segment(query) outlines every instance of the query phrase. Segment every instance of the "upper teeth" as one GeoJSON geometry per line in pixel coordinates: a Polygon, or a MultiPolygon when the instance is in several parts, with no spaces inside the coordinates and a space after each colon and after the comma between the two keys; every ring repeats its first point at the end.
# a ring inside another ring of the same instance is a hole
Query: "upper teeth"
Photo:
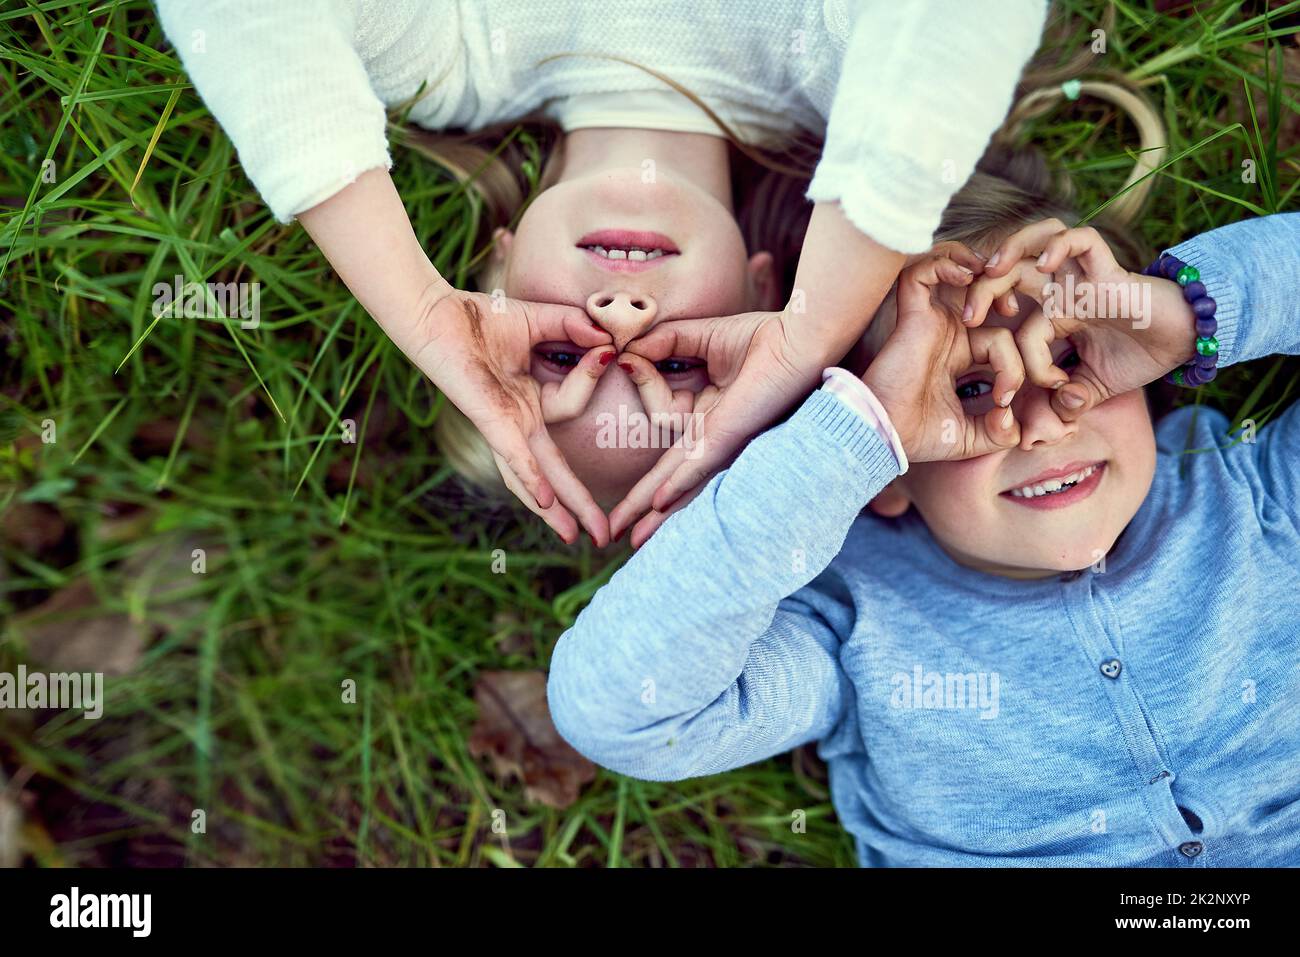
{"type": "Polygon", "coordinates": [[[657,258],[665,254],[664,250],[660,248],[647,249],[639,247],[617,248],[609,248],[596,245],[585,247],[608,259],[625,259],[633,261],[643,261],[657,258]]]}
{"type": "Polygon", "coordinates": [[[1081,482],[1095,472],[1098,466],[1090,466],[1082,470],[1059,479],[1050,479],[1038,484],[1012,489],[1011,494],[1017,497],[1034,497],[1057,492],[1064,488],[1081,482]]]}

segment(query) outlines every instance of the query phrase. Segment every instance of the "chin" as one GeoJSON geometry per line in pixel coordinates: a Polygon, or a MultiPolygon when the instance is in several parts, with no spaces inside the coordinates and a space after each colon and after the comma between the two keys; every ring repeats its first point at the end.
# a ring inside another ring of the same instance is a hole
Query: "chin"
{"type": "Polygon", "coordinates": [[[1082,543],[1076,542],[1071,544],[1064,554],[1058,553],[1044,557],[1042,568],[1062,572],[1070,572],[1086,570],[1094,566],[1108,554],[1114,543],[1114,537],[1107,539],[1096,538],[1082,543]]]}

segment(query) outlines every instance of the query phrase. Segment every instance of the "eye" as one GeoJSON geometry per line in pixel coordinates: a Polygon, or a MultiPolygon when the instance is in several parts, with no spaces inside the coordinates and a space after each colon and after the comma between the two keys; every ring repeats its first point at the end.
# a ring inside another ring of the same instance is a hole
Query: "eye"
{"type": "Polygon", "coordinates": [[[991,373],[984,373],[957,384],[955,391],[966,413],[973,416],[983,415],[994,407],[992,392],[993,388],[991,373]]]}
{"type": "Polygon", "coordinates": [[[976,398],[992,391],[992,384],[982,379],[976,379],[960,384],[956,387],[956,393],[963,401],[976,398]],[[988,391],[981,391],[982,387],[988,391]]]}
{"type": "Polygon", "coordinates": [[[544,358],[560,366],[571,367],[576,366],[582,356],[575,352],[559,351],[542,353],[544,358]]]}
{"type": "Polygon", "coordinates": [[[534,348],[534,354],[540,361],[544,367],[550,371],[563,375],[576,366],[582,358],[586,351],[569,343],[553,342],[540,344],[534,348]]]}
{"type": "Polygon", "coordinates": [[[704,365],[702,361],[677,358],[669,358],[655,363],[656,368],[662,375],[676,375],[687,374],[704,365]]]}
{"type": "Polygon", "coordinates": [[[1082,361],[1077,350],[1071,344],[1069,347],[1055,363],[1059,367],[1064,370],[1077,366],[1082,361]]]}

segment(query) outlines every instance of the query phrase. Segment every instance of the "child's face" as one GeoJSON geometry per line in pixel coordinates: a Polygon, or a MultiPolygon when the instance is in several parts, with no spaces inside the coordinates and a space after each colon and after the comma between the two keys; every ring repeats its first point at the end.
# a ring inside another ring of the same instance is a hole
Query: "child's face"
{"type": "MultiPolygon", "coordinates": [[[[1022,431],[1019,446],[962,461],[915,463],[871,503],[872,509],[883,515],[899,515],[914,505],[942,548],[960,564],[1006,577],[1032,578],[1089,567],[1107,553],[1144,501],[1153,479],[1156,457],[1154,431],[1144,392],[1138,389],[1106,400],[1072,423],[1064,423],[1050,407],[1050,391],[1026,381],[1010,405],[1022,431]],[[1072,490],[1028,498],[1014,495],[1011,490],[1042,483],[1039,476],[1078,472],[1090,468],[1095,471],[1072,490]]],[[[993,408],[992,379],[986,367],[976,367],[956,379],[968,414],[982,414],[993,408]]],[[[1008,319],[991,310],[985,323],[1015,329],[1039,307],[1032,299],[1019,295],[1020,313],[1008,319]]],[[[1053,343],[1052,359],[1068,373],[1073,365],[1073,348],[1067,340],[1053,343]]],[[[874,320],[893,326],[892,296],[874,320]]]]}
{"type": "MultiPolygon", "coordinates": [[[[662,168],[649,184],[635,166],[567,179],[542,192],[527,209],[514,233],[499,231],[494,252],[497,267],[491,281],[510,298],[572,305],[586,309],[612,337],[618,349],[667,319],[717,316],[780,307],[767,252],[749,258],[733,213],[708,192],[662,168]],[[625,245],[667,247],[667,254],[643,261],[609,260],[585,246],[597,237],[609,248],[614,231],[658,234],[625,245]]],[[[603,373],[584,412],[575,419],[549,426],[549,434],[600,506],[610,509],[655,463],[664,451],[641,440],[647,435],[657,438],[656,430],[636,431],[637,418],[646,416],[635,383],[614,363],[603,373]]],[[[585,351],[568,342],[542,343],[534,352],[532,375],[539,383],[560,382],[585,351]]],[[[657,365],[671,389],[699,392],[709,383],[704,363],[694,356],[664,360],[657,365]]]]}

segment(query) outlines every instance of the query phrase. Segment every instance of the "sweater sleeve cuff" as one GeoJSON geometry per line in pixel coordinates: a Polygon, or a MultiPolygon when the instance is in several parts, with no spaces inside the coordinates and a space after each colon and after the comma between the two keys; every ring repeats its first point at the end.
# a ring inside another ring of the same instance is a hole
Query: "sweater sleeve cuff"
{"type": "Polygon", "coordinates": [[[797,428],[809,427],[825,435],[846,452],[861,466],[863,477],[872,476],[868,483],[882,486],[899,473],[898,461],[886,438],[857,411],[836,394],[825,389],[818,389],[812,393],[790,419],[790,424],[797,428]]]}
{"type": "Polygon", "coordinates": [[[902,442],[884,406],[865,383],[847,370],[839,367],[829,367],[823,370],[823,389],[835,395],[856,412],[888,443],[894,454],[900,474],[906,473],[909,465],[902,442]]]}

